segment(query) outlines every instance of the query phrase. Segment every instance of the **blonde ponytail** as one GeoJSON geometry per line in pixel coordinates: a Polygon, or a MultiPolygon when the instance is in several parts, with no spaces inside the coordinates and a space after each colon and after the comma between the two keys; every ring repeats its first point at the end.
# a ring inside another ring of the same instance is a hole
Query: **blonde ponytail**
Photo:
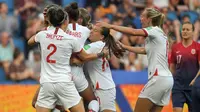
{"type": "Polygon", "coordinates": [[[165,20],[165,15],[162,13],[161,12],[160,23],[159,27],[161,27],[161,29],[163,25],[165,20]]]}
{"type": "Polygon", "coordinates": [[[147,17],[152,19],[152,24],[153,26],[157,26],[162,28],[163,22],[164,24],[165,15],[158,10],[153,8],[147,8],[145,9],[147,12],[147,17]]]}

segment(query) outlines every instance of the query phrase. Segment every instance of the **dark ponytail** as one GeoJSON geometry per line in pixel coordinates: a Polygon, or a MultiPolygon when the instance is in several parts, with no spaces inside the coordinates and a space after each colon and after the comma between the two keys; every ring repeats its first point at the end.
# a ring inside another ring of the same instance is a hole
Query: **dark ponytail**
{"type": "Polygon", "coordinates": [[[72,2],[70,5],[66,6],[64,10],[69,14],[70,21],[71,20],[77,21],[79,19],[79,15],[78,4],[76,2],[72,2]]]}
{"type": "Polygon", "coordinates": [[[121,47],[117,45],[113,37],[110,33],[110,29],[103,27],[102,28],[101,34],[104,35],[104,42],[107,44],[104,46],[108,47],[109,51],[109,53],[110,57],[112,53],[118,58],[123,56],[123,54],[124,50],[120,48],[121,47]]]}
{"type": "Polygon", "coordinates": [[[49,20],[49,21],[54,27],[58,27],[61,26],[61,25],[68,17],[67,13],[60,7],[56,8],[49,8],[49,10],[47,12],[47,16],[49,20]]]}

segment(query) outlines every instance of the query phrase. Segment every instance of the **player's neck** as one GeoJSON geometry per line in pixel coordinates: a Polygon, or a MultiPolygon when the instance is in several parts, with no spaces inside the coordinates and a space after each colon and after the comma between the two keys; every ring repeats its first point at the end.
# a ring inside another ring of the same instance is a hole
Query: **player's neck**
{"type": "Polygon", "coordinates": [[[191,39],[184,39],[182,42],[183,46],[187,47],[191,45],[193,42],[193,40],[191,39]]]}

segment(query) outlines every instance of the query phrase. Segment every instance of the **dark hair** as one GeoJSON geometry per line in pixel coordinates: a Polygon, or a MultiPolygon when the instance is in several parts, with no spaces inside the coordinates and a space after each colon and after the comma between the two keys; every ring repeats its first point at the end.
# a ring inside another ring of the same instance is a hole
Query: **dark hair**
{"type": "Polygon", "coordinates": [[[79,15],[78,4],[76,2],[72,2],[72,3],[65,7],[65,9],[64,9],[69,15],[70,20],[78,21],[77,20],[79,19],[79,15]]]}
{"type": "Polygon", "coordinates": [[[4,2],[0,2],[0,9],[1,9],[3,4],[7,4],[4,2]]]}
{"type": "Polygon", "coordinates": [[[184,24],[188,24],[192,25],[192,29],[194,32],[195,28],[194,25],[190,22],[185,22],[181,25],[183,26],[184,24]]]}
{"type": "Polygon", "coordinates": [[[190,15],[188,14],[186,14],[182,16],[182,19],[186,18],[186,17],[190,19],[190,15]]]}
{"type": "Polygon", "coordinates": [[[101,34],[104,35],[104,42],[107,44],[104,46],[108,47],[109,51],[109,55],[111,56],[111,52],[118,58],[123,56],[123,54],[124,50],[119,47],[116,43],[113,37],[110,33],[110,29],[106,28],[107,27],[102,27],[101,34]]]}
{"type": "Polygon", "coordinates": [[[84,21],[82,21],[82,26],[84,26],[88,27],[90,23],[91,19],[91,16],[87,10],[88,9],[83,8],[79,8],[79,14],[80,12],[79,17],[80,18],[84,21]]]}
{"type": "Polygon", "coordinates": [[[13,58],[16,59],[21,53],[21,51],[17,48],[15,48],[14,51],[13,58]]]}
{"type": "MultiPolygon", "coordinates": [[[[56,8],[60,7],[56,4],[52,4],[48,5],[44,8],[43,13],[44,17],[48,18],[47,15],[47,11],[51,8],[56,8]]],[[[49,21],[45,19],[44,21],[44,25],[47,26],[49,25],[49,21]]]]}
{"type": "Polygon", "coordinates": [[[68,16],[66,12],[60,7],[56,8],[49,8],[49,10],[47,12],[47,16],[49,20],[50,23],[55,27],[61,26],[62,23],[67,19],[68,19],[68,16]]]}

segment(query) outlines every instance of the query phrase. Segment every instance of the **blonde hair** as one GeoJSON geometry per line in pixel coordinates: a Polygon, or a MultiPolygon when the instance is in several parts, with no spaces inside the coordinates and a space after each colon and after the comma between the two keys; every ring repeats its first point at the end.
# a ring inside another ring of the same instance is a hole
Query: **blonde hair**
{"type": "Polygon", "coordinates": [[[152,20],[152,24],[153,26],[157,26],[162,28],[163,22],[164,24],[165,15],[158,10],[153,8],[148,8],[144,9],[147,11],[147,18],[151,18],[152,20]]]}
{"type": "Polygon", "coordinates": [[[87,10],[88,9],[83,8],[79,8],[79,14],[80,12],[79,18],[82,18],[83,20],[82,25],[85,26],[90,26],[91,18],[91,16],[87,10]]]}

